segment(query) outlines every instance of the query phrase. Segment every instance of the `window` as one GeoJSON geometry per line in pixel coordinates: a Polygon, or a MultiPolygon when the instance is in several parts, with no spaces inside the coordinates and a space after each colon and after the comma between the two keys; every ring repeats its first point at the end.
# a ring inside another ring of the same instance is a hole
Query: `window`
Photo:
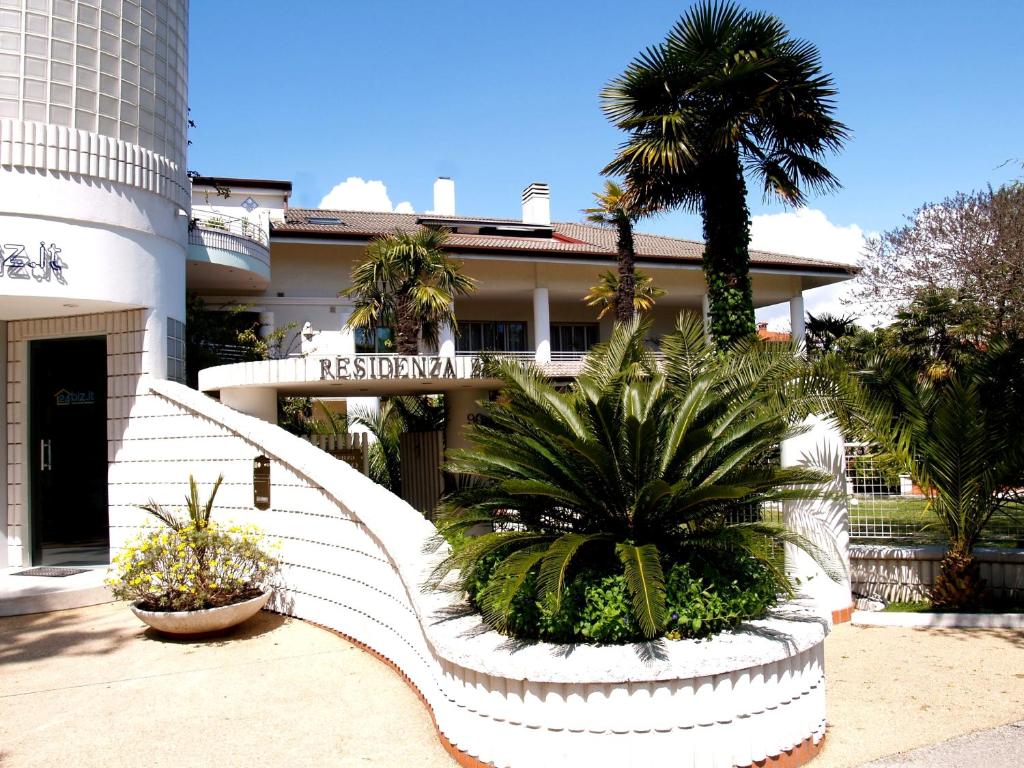
{"type": "Polygon", "coordinates": [[[574,353],[582,353],[586,352],[599,341],[599,331],[598,324],[594,323],[568,324],[554,323],[551,326],[551,346],[552,352],[574,353]]]}
{"type": "Polygon", "coordinates": [[[185,323],[168,316],[167,321],[167,376],[168,380],[184,384],[186,379],[185,323]]]}
{"type": "Polygon", "coordinates": [[[356,354],[390,353],[394,352],[396,348],[393,330],[389,327],[373,328],[358,327],[354,332],[356,354]]]}
{"type": "Polygon", "coordinates": [[[458,323],[457,351],[464,352],[484,351],[515,352],[527,351],[526,323],[522,321],[470,321],[458,323]]]}

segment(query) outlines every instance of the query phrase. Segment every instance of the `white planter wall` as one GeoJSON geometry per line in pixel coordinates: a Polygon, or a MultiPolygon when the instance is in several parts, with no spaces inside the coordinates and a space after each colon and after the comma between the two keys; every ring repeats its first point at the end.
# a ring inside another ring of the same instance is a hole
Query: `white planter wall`
{"type": "MultiPolygon", "coordinates": [[[[936,578],[945,549],[940,547],[895,547],[876,545],[855,545],[850,547],[851,572],[854,592],[869,596],[878,596],[890,601],[913,601],[927,599],[936,578]]],[[[979,563],[982,578],[986,580],[996,599],[1020,599],[1024,594],[1024,551],[1016,550],[980,549],[974,552],[979,563]]]]}
{"type": "Polygon", "coordinates": [[[440,554],[425,554],[423,546],[434,530],[415,510],[347,465],[276,427],[236,412],[180,385],[155,381],[133,402],[132,415],[110,473],[112,545],[116,550],[144,519],[134,505],[150,500],[178,504],[189,472],[208,488],[219,472],[226,478],[217,500],[218,517],[258,523],[283,544],[284,584],[276,605],[279,610],[333,629],[367,646],[406,676],[431,709],[440,733],[464,763],[504,766],[588,765],[596,768],[652,760],[683,766],[734,766],[780,756],[795,765],[813,755],[825,729],[823,642],[828,624],[806,607],[788,606],[787,615],[753,623],[748,632],[724,635],[706,642],[665,642],[653,646],[597,647],[521,646],[483,627],[475,616],[459,615],[457,598],[450,593],[422,592],[419,586],[440,554]],[[259,453],[271,457],[271,508],[263,513],[252,507],[252,465],[259,453]]]}

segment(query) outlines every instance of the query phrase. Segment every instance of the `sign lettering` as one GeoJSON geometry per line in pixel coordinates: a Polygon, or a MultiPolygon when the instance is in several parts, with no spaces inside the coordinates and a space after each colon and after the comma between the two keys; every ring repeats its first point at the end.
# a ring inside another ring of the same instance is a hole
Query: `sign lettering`
{"type": "Polygon", "coordinates": [[[40,241],[37,253],[33,256],[27,250],[25,245],[12,243],[0,243],[0,278],[19,280],[33,279],[37,282],[49,282],[53,280],[64,285],[68,284],[63,272],[67,266],[61,256],[62,249],[52,243],[47,246],[45,242],[40,241]]]}
{"type": "MultiPolygon", "coordinates": [[[[320,380],[412,379],[421,378],[444,379],[458,379],[458,374],[454,359],[450,357],[432,356],[402,357],[368,356],[325,358],[319,359],[320,380]]],[[[474,364],[471,375],[475,377],[482,375],[482,371],[474,364]]]]}
{"type": "Polygon", "coordinates": [[[96,396],[94,391],[83,391],[73,392],[63,388],[54,394],[56,406],[89,405],[95,404],[96,400],[96,396]]]}

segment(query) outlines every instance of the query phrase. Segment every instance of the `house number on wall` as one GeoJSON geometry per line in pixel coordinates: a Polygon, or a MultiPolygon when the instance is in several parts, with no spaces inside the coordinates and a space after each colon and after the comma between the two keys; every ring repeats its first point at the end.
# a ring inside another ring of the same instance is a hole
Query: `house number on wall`
{"type": "Polygon", "coordinates": [[[33,279],[37,282],[48,282],[54,280],[61,284],[68,284],[63,272],[67,265],[60,256],[62,249],[52,243],[48,246],[40,241],[37,254],[32,255],[23,244],[0,243],[0,278],[19,280],[33,279]]]}
{"type": "Polygon", "coordinates": [[[270,497],[271,483],[270,479],[271,463],[268,457],[261,455],[254,458],[253,473],[254,506],[260,510],[266,510],[270,508],[270,497]]]}

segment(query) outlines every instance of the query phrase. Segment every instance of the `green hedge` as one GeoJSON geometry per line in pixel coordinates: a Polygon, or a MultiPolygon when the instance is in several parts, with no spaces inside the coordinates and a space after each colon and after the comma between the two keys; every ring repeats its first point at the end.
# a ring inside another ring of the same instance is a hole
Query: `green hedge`
{"type": "MultiPolygon", "coordinates": [[[[609,568],[592,565],[580,570],[569,583],[557,609],[553,599],[536,600],[536,572],[519,589],[506,633],[517,638],[562,643],[618,644],[645,640],[633,617],[624,575],[609,568]]],[[[664,636],[669,639],[703,638],[735,627],[744,621],[763,617],[777,601],[776,582],[767,566],[752,557],[739,560],[728,569],[701,561],[676,563],[668,568],[666,579],[667,602],[672,614],[664,636]]],[[[483,559],[468,582],[469,601],[478,608],[477,598],[492,577],[498,557],[483,559]]]]}

